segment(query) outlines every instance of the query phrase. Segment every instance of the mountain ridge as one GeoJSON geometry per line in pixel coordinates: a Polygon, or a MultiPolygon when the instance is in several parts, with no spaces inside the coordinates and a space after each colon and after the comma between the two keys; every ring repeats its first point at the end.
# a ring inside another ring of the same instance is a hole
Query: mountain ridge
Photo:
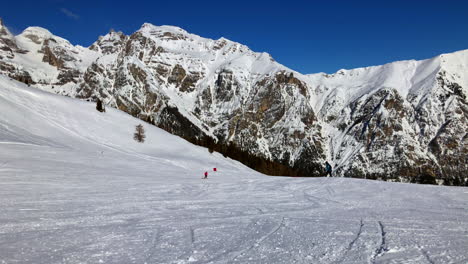
{"type": "Polygon", "coordinates": [[[88,100],[101,99],[107,104],[160,127],[190,141],[239,159],[246,163],[255,159],[250,166],[265,173],[310,176],[323,176],[323,162],[331,159],[337,175],[400,181],[439,183],[458,185],[466,183],[468,145],[466,133],[468,110],[466,98],[468,94],[468,50],[445,54],[421,61],[409,60],[349,70],[340,70],[333,74],[301,74],[278,63],[269,54],[254,52],[244,45],[222,38],[215,40],[200,37],[175,26],[155,26],[145,22],[140,29],[128,36],[120,32],[110,31],[87,48],[72,45],[67,41],[54,35],[43,38],[37,34],[21,34],[13,38],[6,34],[0,35],[4,48],[0,50],[0,73],[47,91],[88,100]],[[19,48],[25,49],[26,53],[19,52],[19,48]]]}

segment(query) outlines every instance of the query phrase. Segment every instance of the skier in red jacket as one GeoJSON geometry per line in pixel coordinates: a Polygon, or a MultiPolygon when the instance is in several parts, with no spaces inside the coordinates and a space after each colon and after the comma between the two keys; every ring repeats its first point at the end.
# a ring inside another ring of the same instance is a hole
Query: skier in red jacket
{"type": "Polygon", "coordinates": [[[206,171],[205,170],[204,177],[203,179],[207,179],[208,175],[208,172],[206,171]]]}

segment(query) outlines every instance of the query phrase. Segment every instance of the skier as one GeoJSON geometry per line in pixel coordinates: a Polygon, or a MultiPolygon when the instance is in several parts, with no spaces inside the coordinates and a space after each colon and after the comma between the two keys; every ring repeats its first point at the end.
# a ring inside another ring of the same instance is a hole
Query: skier
{"type": "Polygon", "coordinates": [[[203,179],[207,179],[208,175],[208,172],[206,171],[205,170],[204,177],[203,179]]]}
{"type": "Polygon", "coordinates": [[[217,168],[213,168],[213,171],[216,172],[217,172],[217,168]]]}
{"type": "Polygon", "coordinates": [[[329,161],[326,161],[325,166],[326,175],[328,178],[328,176],[332,177],[332,166],[327,162],[329,161]]]}

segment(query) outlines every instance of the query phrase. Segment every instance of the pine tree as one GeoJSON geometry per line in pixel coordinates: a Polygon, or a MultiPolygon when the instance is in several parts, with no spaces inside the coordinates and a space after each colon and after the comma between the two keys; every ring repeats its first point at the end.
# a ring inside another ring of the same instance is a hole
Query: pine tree
{"type": "Polygon", "coordinates": [[[144,128],[142,124],[140,124],[136,126],[136,130],[133,138],[138,142],[143,143],[146,137],[144,128]]]}
{"type": "Polygon", "coordinates": [[[96,102],[96,109],[100,112],[105,112],[105,109],[103,105],[101,100],[98,98],[96,102]]]}

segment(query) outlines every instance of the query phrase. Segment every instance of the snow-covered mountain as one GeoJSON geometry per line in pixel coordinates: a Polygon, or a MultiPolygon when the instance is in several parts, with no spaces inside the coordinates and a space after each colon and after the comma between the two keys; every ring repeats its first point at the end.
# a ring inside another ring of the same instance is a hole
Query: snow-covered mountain
{"type": "Polygon", "coordinates": [[[443,179],[453,184],[459,184],[466,180],[468,173],[468,106],[467,102],[468,88],[468,50],[448,54],[444,54],[428,60],[395,62],[381,66],[349,70],[342,70],[332,75],[315,74],[308,76],[310,85],[315,88],[315,99],[312,103],[319,119],[325,123],[325,134],[329,136],[328,147],[328,154],[331,159],[337,161],[342,166],[338,169],[345,175],[361,177],[379,177],[389,172],[421,181],[436,179],[443,179]]]}
{"type": "Polygon", "coordinates": [[[1,23],[0,34],[0,73],[47,91],[78,98],[93,100],[99,98],[107,104],[160,127],[172,133],[240,160],[254,168],[270,174],[297,174],[309,176],[323,175],[323,162],[331,159],[337,175],[417,182],[435,182],[458,185],[467,182],[468,119],[468,50],[446,54],[428,60],[395,62],[386,65],[352,70],[342,70],[332,75],[324,74],[305,75],[291,70],[273,60],[269,54],[252,52],[247,46],[222,38],[215,41],[191,34],[177,27],[146,24],[129,36],[113,31],[101,37],[88,48],[76,46],[42,28],[31,27],[15,37],[1,23]]]}

